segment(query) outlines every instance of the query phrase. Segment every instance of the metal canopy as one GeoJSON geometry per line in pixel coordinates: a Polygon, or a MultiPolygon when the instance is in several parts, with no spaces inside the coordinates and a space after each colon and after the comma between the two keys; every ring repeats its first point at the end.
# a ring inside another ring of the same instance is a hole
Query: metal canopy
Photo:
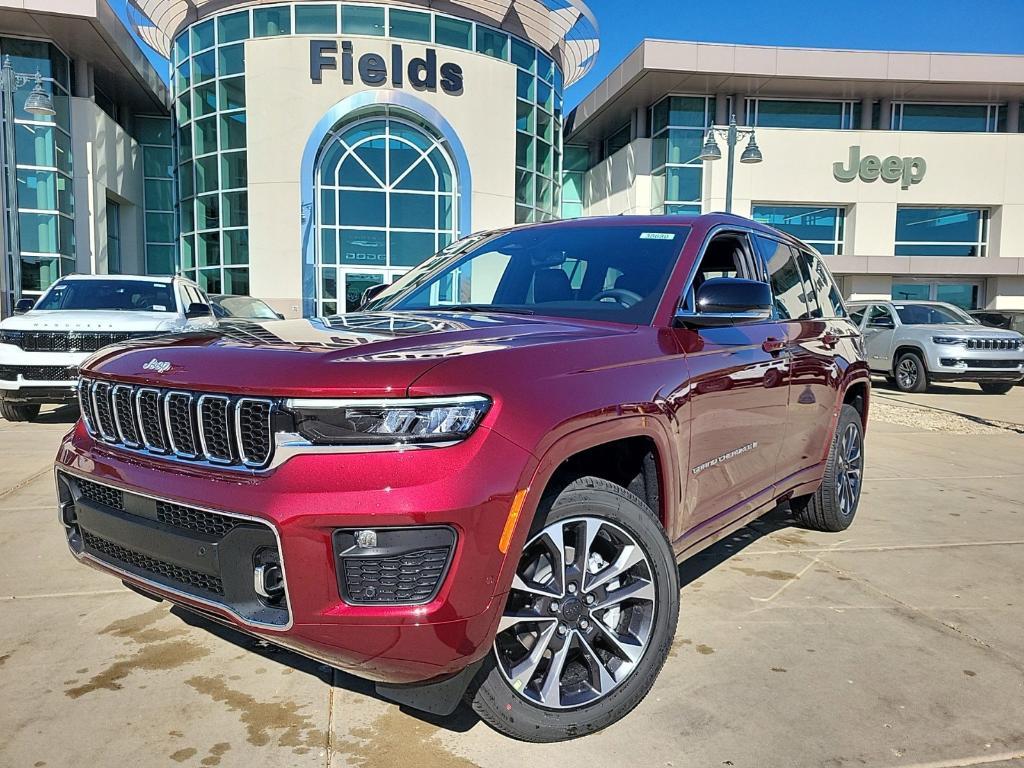
{"type": "MultiPolygon", "coordinates": [[[[582,78],[593,65],[600,46],[598,24],[592,12],[582,0],[401,0],[387,5],[423,8],[487,24],[524,38],[551,55],[561,66],[567,86],[582,78]]],[[[172,40],[181,29],[214,13],[236,7],[258,6],[269,3],[240,0],[129,0],[130,19],[141,40],[169,59],[172,40]]]]}

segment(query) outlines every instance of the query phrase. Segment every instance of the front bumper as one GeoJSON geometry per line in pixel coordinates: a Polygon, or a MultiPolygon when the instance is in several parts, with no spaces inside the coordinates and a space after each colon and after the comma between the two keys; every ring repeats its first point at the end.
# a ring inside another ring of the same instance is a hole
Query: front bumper
{"type": "Polygon", "coordinates": [[[988,350],[968,349],[961,345],[934,345],[929,354],[927,363],[930,379],[937,381],[997,382],[1013,382],[1024,379],[1024,350],[988,350]]]}
{"type": "Polygon", "coordinates": [[[0,399],[22,403],[66,403],[75,401],[79,367],[92,353],[26,352],[12,345],[2,344],[0,348],[0,399]]]}
{"type": "Polygon", "coordinates": [[[105,554],[78,545],[69,532],[72,553],[85,563],[114,574],[137,587],[363,677],[391,684],[420,683],[456,673],[487,654],[505,601],[503,573],[518,560],[499,551],[498,544],[516,491],[536,466],[531,455],[484,427],[460,445],[428,451],[299,455],[266,474],[227,472],[142,457],[94,442],[80,424],[64,441],[57,456],[57,471],[130,494],[240,519],[249,527],[273,533],[228,555],[226,548],[213,554],[216,567],[204,564],[197,539],[168,538],[165,534],[182,534],[149,520],[95,518],[104,509],[90,509],[82,526],[102,527],[103,539],[130,539],[129,551],[196,572],[226,570],[221,596],[190,585],[149,576],[121,558],[150,564],[108,547],[105,554]],[[453,531],[455,543],[436,594],[417,605],[353,604],[343,599],[335,537],[339,530],[371,529],[380,532],[401,528],[453,531]],[[242,575],[253,568],[252,550],[277,541],[287,590],[283,610],[268,610],[242,575]]]}

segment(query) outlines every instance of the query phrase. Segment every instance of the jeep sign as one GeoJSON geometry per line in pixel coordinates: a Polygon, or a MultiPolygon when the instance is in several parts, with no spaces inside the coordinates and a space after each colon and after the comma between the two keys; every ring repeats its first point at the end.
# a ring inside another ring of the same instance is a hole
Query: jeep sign
{"type": "Polygon", "coordinates": [[[927,163],[923,157],[899,157],[894,155],[881,159],[875,155],[868,155],[861,159],[861,148],[855,145],[851,146],[847,167],[841,160],[833,163],[833,174],[836,180],[843,182],[851,181],[858,177],[863,181],[870,182],[880,177],[887,182],[901,181],[901,188],[906,190],[912,185],[920,183],[924,177],[927,169],[927,163]]]}

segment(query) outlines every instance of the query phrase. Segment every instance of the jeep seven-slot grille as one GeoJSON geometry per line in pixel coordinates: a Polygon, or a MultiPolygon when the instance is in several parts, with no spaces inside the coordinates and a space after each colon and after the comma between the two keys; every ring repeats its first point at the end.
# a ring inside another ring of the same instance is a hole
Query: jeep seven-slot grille
{"type": "Polygon", "coordinates": [[[992,350],[1016,350],[1020,348],[1021,344],[1021,340],[1012,338],[994,337],[996,338],[968,338],[967,343],[967,349],[992,350]]]}
{"type": "Polygon", "coordinates": [[[187,461],[206,461],[227,467],[262,468],[269,464],[273,450],[272,417],[275,403],[266,399],[153,388],[84,378],[80,380],[79,399],[85,423],[92,434],[106,443],[187,461]]]}

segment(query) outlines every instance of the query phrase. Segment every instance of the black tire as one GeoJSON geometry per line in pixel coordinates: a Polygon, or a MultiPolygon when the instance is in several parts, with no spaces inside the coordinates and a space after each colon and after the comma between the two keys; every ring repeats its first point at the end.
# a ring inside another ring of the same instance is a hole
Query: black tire
{"type": "Polygon", "coordinates": [[[928,389],[928,372],[920,355],[916,352],[905,352],[897,359],[894,371],[896,388],[901,392],[912,393],[922,393],[928,389]]]}
{"type": "MultiPolygon", "coordinates": [[[[516,692],[498,665],[495,647],[477,678],[479,685],[470,687],[466,699],[478,715],[495,730],[516,739],[532,742],[558,742],[594,733],[620,720],[639,704],[648,693],[664,664],[674,637],[678,617],[679,593],[676,558],[663,529],[649,508],[639,498],[622,487],[600,478],[583,476],[543,500],[530,535],[530,540],[548,526],[572,518],[595,518],[624,530],[644,552],[654,592],[653,616],[646,645],[635,665],[615,686],[594,701],[574,708],[548,708],[516,692]]],[[[592,616],[595,624],[598,620],[596,611],[592,616]]],[[[601,570],[592,574],[599,578],[601,570]]],[[[598,633],[594,626],[592,637],[598,633]]]]}
{"type": "Polygon", "coordinates": [[[1015,383],[993,382],[985,382],[980,383],[980,387],[984,393],[989,394],[1001,395],[1006,394],[1013,390],[1015,383]]]}
{"type": "Polygon", "coordinates": [[[863,483],[864,454],[863,437],[863,424],[860,414],[851,405],[843,405],[829,452],[822,484],[814,494],[791,500],[791,508],[802,525],[811,529],[828,532],[839,532],[848,528],[855,517],[863,483]],[[855,442],[859,458],[858,468],[860,473],[856,488],[848,505],[844,504],[840,496],[841,476],[848,468],[848,461],[843,461],[844,439],[850,434],[849,430],[855,431],[855,442]]]}
{"type": "Polygon", "coordinates": [[[40,404],[19,404],[0,401],[0,414],[6,420],[10,422],[31,422],[37,417],[40,410],[40,404]]]}

